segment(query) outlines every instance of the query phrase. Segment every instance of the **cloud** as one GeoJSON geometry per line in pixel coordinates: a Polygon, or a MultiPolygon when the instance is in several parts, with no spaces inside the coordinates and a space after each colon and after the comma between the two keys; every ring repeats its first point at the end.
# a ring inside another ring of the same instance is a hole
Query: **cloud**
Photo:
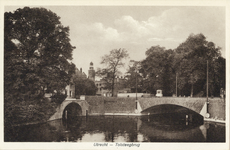
{"type": "Polygon", "coordinates": [[[86,44],[87,43],[93,44],[94,43],[95,43],[109,41],[114,41],[119,40],[119,34],[117,30],[113,28],[109,27],[105,27],[102,23],[96,22],[97,23],[89,24],[77,24],[75,27],[73,37],[79,39],[77,40],[86,44]]]}
{"type": "Polygon", "coordinates": [[[102,23],[94,23],[90,28],[89,34],[96,33],[97,36],[98,34],[98,38],[103,39],[106,41],[108,40],[110,41],[119,40],[119,35],[116,29],[109,27],[106,28],[102,23]]]}
{"type": "Polygon", "coordinates": [[[127,32],[138,35],[141,34],[141,35],[149,33],[148,32],[148,30],[143,23],[136,20],[133,17],[129,16],[123,16],[119,19],[115,20],[114,24],[115,22],[115,24],[118,28],[119,29],[123,32],[127,32]]]}
{"type": "MultiPolygon", "coordinates": [[[[78,25],[77,29],[79,33],[83,39],[87,39],[91,44],[101,42],[110,42],[115,43],[137,44],[156,41],[174,42],[178,44],[182,42],[182,38],[184,40],[192,33],[196,34],[201,33],[205,35],[211,31],[218,33],[216,30],[220,31],[222,28],[219,27],[220,22],[217,16],[215,14],[216,20],[213,24],[213,19],[210,13],[205,12],[200,9],[192,8],[188,9],[186,8],[174,8],[166,10],[161,14],[157,16],[152,16],[145,20],[137,20],[132,17],[127,15],[120,18],[114,20],[113,24],[107,27],[101,22],[97,22],[90,24],[78,25]]],[[[161,46],[172,48],[176,48],[166,44],[161,46]]]]}
{"type": "Polygon", "coordinates": [[[161,42],[162,46],[169,48],[176,48],[175,45],[178,45],[182,42],[192,33],[196,34],[201,33],[208,35],[212,34],[218,36],[209,36],[209,39],[215,42],[219,36],[224,37],[223,32],[224,34],[224,22],[222,23],[223,19],[221,19],[220,14],[212,13],[216,11],[210,9],[204,10],[198,7],[180,7],[178,8],[174,8],[168,9],[164,11],[159,15],[151,16],[145,20],[135,20],[132,16],[126,15],[114,20],[115,21],[106,26],[101,22],[97,22],[90,24],[78,25],[77,29],[82,39],[87,39],[84,41],[90,42],[92,45],[104,42],[103,45],[109,45],[109,43],[121,45],[128,44],[140,45],[141,44],[148,46],[152,42],[161,42]]]}
{"type": "Polygon", "coordinates": [[[190,7],[189,9],[186,7],[174,8],[164,11],[161,15],[149,17],[148,19],[143,21],[139,21],[135,20],[132,16],[123,16],[119,19],[115,20],[115,24],[119,33],[120,31],[125,36],[124,40],[125,39],[132,41],[132,43],[136,43],[141,40],[146,39],[149,41],[160,41],[183,42],[181,39],[185,39],[192,33],[196,34],[201,33],[205,35],[209,35],[210,33],[217,34],[224,33],[224,23],[220,16],[217,15],[214,10],[206,9],[208,10],[199,9],[196,7],[190,7]]]}
{"type": "MultiPolygon", "coordinates": [[[[225,39],[225,23],[222,11],[215,12],[215,9],[205,8],[207,9],[196,7],[180,7],[166,10],[158,15],[153,15],[144,20],[138,20],[133,16],[126,15],[119,18],[114,19],[113,22],[108,22],[101,20],[101,22],[82,23],[75,24],[74,29],[71,29],[71,40],[74,39],[76,50],[74,53],[75,57],[74,58],[76,62],[87,62],[94,61],[95,66],[99,66],[100,57],[109,53],[110,50],[118,48],[125,48],[129,52],[131,59],[139,60],[144,58],[146,49],[147,49],[154,45],[159,45],[168,49],[174,49],[188,37],[192,33],[197,34],[202,33],[207,36],[207,40],[213,41],[217,46],[222,45],[225,41],[219,39],[225,39]],[[82,53],[82,51],[87,51],[87,53],[82,53]]],[[[79,63],[78,66],[85,65],[79,63]]],[[[86,67],[88,70],[88,62],[86,67]]]]}
{"type": "Polygon", "coordinates": [[[123,16],[119,19],[115,20],[114,24],[116,28],[119,33],[122,33],[124,39],[133,43],[138,43],[138,41],[146,40],[149,41],[163,40],[170,41],[179,41],[174,38],[176,38],[176,34],[180,34],[180,30],[184,29],[184,25],[183,20],[185,20],[185,15],[182,15],[182,14],[179,10],[175,9],[172,10],[166,11],[159,16],[155,16],[149,17],[149,19],[148,20],[140,21],[136,20],[131,16],[123,16]]]}
{"type": "Polygon", "coordinates": [[[159,38],[155,37],[153,38],[149,38],[148,41],[177,41],[172,38],[159,38]]]}

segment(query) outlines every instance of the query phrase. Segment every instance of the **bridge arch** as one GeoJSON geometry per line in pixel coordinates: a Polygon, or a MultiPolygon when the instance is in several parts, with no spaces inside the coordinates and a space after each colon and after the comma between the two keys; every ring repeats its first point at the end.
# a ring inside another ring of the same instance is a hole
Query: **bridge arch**
{"type": "Polygon", "coordinates": [[[177,98],[167,97],[164,97],[160,98],[143,98],[138,100],[140,106],[138,111],[143,115],[163,114],[168,114],[173,113],[181,117],[183,118],[181,119],[186,119],[190,121],[191,122],[197,122],[202,123],[207,110],[206,100],[201,98],[177,98]]]}
{"type": "Polygon", "coordinates": [[[67,105],[66,106],[63,111],[62,114],[62,118],[64,119],[68,119],[70,117],[82,116],[82,109],[81,107],[78,103],[72,102],[67,105]]]}
{"type": "Polygon", "coordinates": [[[163,113],[165,117],[173,118],[179,120],[183,120],[185,121],[194,123],[199,124],[203,124],[203,116],[200,114],[190,109],[179,105],[171,104],[161,104],[159,105],[155,105],[146,109],[142,111],[141,112],[142,115],[154,115],[158,114],[159,115],[163,115],[163,113]]]}
{"type": "Polygon", "coordinates": [[[150,108],[146,108],[146,109],[141,111],[141,114],[158,114],[173,113],[198,113],[196,112],[195,111],[183,106],[175,104],[158,104],[160,105],[155,105],[148,107],[150,108]]]}
{"type": "Polygon", "coordinates": [[[65,114],[64,115],[64,111],[68,109],[72,109],[72,112],[76,111],[73,109],[76,108],[76,110],[79,116],[86,116],[88,112],[89,108],[89,104],[84,100],[76,99],[66,99],[66,100],[62,102],[62,104],[57,107],[56,112],[53,116],[51,116],[49,120],[62,119],[65,114]]]}
{"type": "Polygon", "coordinates": [[[155,98],[142,98],[138,100],[140,106],[140,110],[137,111],[141,112],[144,111],[144,110],[154,106],[167,104],[170,105],[176,105],[181,106],[187,108],[204,116],[205,114],[206,99],[202,98],[179,98],[167,97],[157,98],[153,97],[155,98]]]}

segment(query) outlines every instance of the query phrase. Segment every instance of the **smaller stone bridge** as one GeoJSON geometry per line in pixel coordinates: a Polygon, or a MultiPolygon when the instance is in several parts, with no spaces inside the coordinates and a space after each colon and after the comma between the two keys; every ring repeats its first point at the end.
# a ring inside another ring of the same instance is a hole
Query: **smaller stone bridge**
{"type": "Polygon", "coordinates": [[[62,102],[63,103],[59,105],[56,110],[56,113],[50,117],[49,121],[59,119],[61,119],[63,115],[65,108],[68,106],[75,105],[72,107],[77,107],[75,108],[80,110],[80,114],[78,115],[82,116],[86,116],[88,112],[89,108],[89,103],[88,105],[87,101],[79,99],[71,98],[67,98],[62,102]]]}
{"type": "Polygon", "coordinates": [[[204,117],[206,117],[205,116],[207,112],[206,98],[199,98],[193,97],[195,98],[185,97],[163,97],[159,98],[155,97],[156,98],[142,98],[138,100],[138,104],[139,103],[137,108],[139,113],[145,114],[146,110],[147,110],[154,107],[158,109],[157,111],[162,111],[158,113],[170,113],[170,110],[171,112],[174,106],[174,108],[178,107],[181,108],[185,108],[193,111],[199,114],[204,117]]]}

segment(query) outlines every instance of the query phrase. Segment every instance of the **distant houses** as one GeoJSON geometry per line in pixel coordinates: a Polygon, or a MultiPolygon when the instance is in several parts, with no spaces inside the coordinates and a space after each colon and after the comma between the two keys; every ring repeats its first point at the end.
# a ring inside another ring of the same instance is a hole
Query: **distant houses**
{"type": "MultiPolygon", "coordinates": [[[[131,89],[130,88],[126,88],[125,85],[125,81],[126,79],[122,77],[116,77],[115,80],[115,82],[113,94],[116,98],[119,92],[120,93],[127,93],[131,92],[131,89]]],[[[98,80],[100,81],[95,81],[95,85],[96,85],[98,89],[96,93],[97,95],[102,96],[111,97],[112,95],[112,91],[107,89],[106,88],[107,82],[103,79],[98,80]]]]}
{"type": "MultiPolygon", "coordinates": [[[[96,95],[100,96],[111,97],[112,95],[112,91],[106,88],[107,83],[104,79],[96,80],[95,79],[95,72],[93,64],[93,62],[90,62],[88,73],[88,79],[92,80],[95,84],[97,88],[97,90],[96,95]]],[[[122,77],[116,77],[115,81],[114,92],[113,94],[116,98],[119,92],[120,93],[130,93],[131,91],[131,89],[129,88],[125,88],[125,81],[126,79],[122,77]]],[[[76,97],[75,92],[75,88],[77,88],[73,85],[68,85],[66,88],[67,99],[68,98],[74,98],[76,97]]],[[[77,67],[75,73],[76,71],[77,76],[86,79],[87,77],[86,75],[83,71],[82,73],[82,68],[80,68],[80,71],[77,67]]]]}

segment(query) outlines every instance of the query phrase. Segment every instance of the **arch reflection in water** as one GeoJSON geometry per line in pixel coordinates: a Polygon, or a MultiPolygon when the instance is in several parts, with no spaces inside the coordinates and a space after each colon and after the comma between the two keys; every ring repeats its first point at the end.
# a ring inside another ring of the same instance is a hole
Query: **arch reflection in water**
{"type": "Polygon", "coordinates": [[[160,114],[156,115],[144,116],[141,118],[142,122],[141,126],[140,131],[144,136],[148,137],[148,141],[151,142],[198,142],[206,141],[206,132],[206,128],[202,127],[200,131],[199,127],[203,125],[202,124],[190,123],[189,124],[185,118],[184,120],[183,114],[173,113],[169,114],[160,114]]]}

